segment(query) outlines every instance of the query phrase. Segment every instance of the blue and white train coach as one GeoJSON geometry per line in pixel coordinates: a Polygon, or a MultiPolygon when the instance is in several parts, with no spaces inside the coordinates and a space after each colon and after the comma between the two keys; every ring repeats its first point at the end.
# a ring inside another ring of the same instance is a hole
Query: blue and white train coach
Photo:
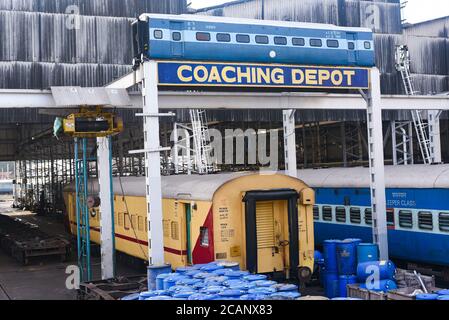
{"type": "MultiPolygon", "coordinates": [[[[433,166],[414,165],[410,166],[386,166],[387,220],[390,256],[402,260],[435,265],[449,266],[449,165],[437,165],[433,166]]],[[[316,205],[314,209],[315,229],[315,243],[320,244],[327,239],[360,238],[367,242],[372,242],[372,219],[369,183],[369,173],[368,168],[338,168],[309,170],[299,170],[299,178],[316,190],[316,205]]]]}
{"type": "Polygon", "coordinates": [[[229,18],[192,15],[178,15],[144,14],[134,24],[134,49],[135,55],[138,59],[212,61],[292,64],[326,66],[346,66],[371,67],[375,65],[375,59],[373,39],[373,33],[370,29],[342,27],[333,25],[229,18]]]}

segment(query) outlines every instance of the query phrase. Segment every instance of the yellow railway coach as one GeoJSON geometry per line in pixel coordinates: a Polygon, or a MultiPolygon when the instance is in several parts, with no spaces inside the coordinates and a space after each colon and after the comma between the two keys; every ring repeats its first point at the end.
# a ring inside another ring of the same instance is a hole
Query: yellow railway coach
{"type": "MultiPolygon", "coordinates": [[[[162,177],[164,246],[166,262],[171,264],[173,268],[194,264],[207,263],[216,260],[234,261],[240,263],[241,267],[255,273],[283,272],[287,277],[299,275],[300,280],[307,280],[313,268],[314,256],[313,206],[315,202],[315,195],[313,190],[300,180],[281,174],[267,175],[245,172],[198,176],[172,176],[162,177]]],[[[148,261],[145,179],[141,177],[127,177],[120,180],[114,178],[114,192],[116,249],[121,252],[148,261]]],[[[64,196],[71,233],[76,235],[76,204],[75,183],[64,188],[64,196]]],[[[100,242],[100,213],[98,208],[93,208],[90,215],[91,240],[96,243],[100,242]]],[[[89,194],[98,195],[98,182],[93,180],[89,182],[89,194]]]]}

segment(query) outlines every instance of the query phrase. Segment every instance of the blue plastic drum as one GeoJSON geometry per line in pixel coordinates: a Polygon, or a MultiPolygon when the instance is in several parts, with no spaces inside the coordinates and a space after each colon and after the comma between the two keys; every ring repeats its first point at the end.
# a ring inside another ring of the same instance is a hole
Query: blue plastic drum
{"type": "Polygon", "coordinates": [[[240,266],[238,262],[228,261],[221,261],[217,263],[220,266],[228,270],[240,271],[240,266]]]}
{"type": "Polygon", "coordinates": [[[278,284],[276,281],[266,280],[258,280],[251,282],[257,287],[270,287],[274,286],[278,284]]]}
{"type": "Polygon", "coordinates": [[[186,299],[186,300],[192,295],[198,293],[195,291],[180,291],[180,292],[173,294],[174,299],[175,298],[182,299],[186,299]]]}
{"type": "Polygon", "coordinates": [[[351,275],[356,274],[357,270],[357,250],[358,240],[347,239],[337,244],[337,265],[338,271],[340,275],[351,275]]]}
{"type": "Polygon", "coordinates": [[[353,275],[349,276],[345,275],[341,275],[340,277],[339,275],[339,297],[347,297],[347,287],[348,285],[357,283],[357,276],[353,275]]]}
{"type": "Polygon", "coordinates": [[[224,269],[224,267],[217,264],[209,264],[207,265],[206,265],[200,268],[201,271],[206,272],[212,272],[216,270],[223,269],[224,269]]]}
{"type": "Polygon", "coordinates": [[[226,288],[228,287],[220,286],[208,286],[210,287],[205,287],[199,291],[201,292],[199,293],[212,294],[218,294],[223,291],[228,289],[226,288]]]}
{"type": "Polygon", "coordinates": [[[324,284],[325,291],[325,295],[329,298],[334,298],[339,296],[339,279],[338,274],[334,273],[325,273],[324,276],[324,280],[325,286],[324,284]]]}
{"type": "Polygon", "coordinates": [[[360,243],[357,247],[357,259],[358,263],[371,262],[375,261],[379,261],[379,250],[378,245],[369,243],[360,243]]]}
{"type": "Polygon", "coordinates": [[[293,284],[276,284],[271,287],[275,288],[277,291],[282,292],[289,292],[291,291],[298,292],[298,286],[293,284]]]}
{"type": "Polygon", "coordinates": [[[243,280],[253,282],[253,281],[266,280],[268,276],[260,274],[255,274],[253,275],[248,275],[243,277],[243,280]]]}
{"type": "Polygon", "coordinates": [[[375,261],[369,262],[359,263],[357,267],[357,274],[359,282],[365,282],[367,278],[375,273],[379,274],[380,280],[394,280],[394,276],[396,271],[396,267],[392,261],[375,261]]]}
{"type": "Polygon", "coordinates": [[[268,295],[258,294],[247,294],[240,297],[240,300],[253,301],[258,301],[267,299],[269,297],[268,295]]]}
{"type": "Polygon", "coordinates": [[[438,295],[438,300],[445,300],[443,301],[449,300],[449,295],[440,295],[439,297],[438,295]]]}
{"type": "Polygon", "coordinates": [[[323,248],[324,248],[323,252],[324,262],[326,270],[326,272],[331,273],[336,273],[338,272],[337,259],[337,244],[341,242],[340,240],[325,240],[323,244],[323,248]]]}
{"type": "Polygon", "coordinates": [[[218,294],[221,298],[235,298],[240,299],[240,297],[246,293],[240,290],[236,290],[228,289],[223,291],[218,294]]]}
{"type": "Polygon", "coordinates": [[[239,282],[233,282],[229,284],[229,288],[232,289],[238,290],[247,291],[256,287],[256,285],[252,282],[241,281],[239,282]]]}
{"type": "Polygon", "coordinates": [[[122,297],[120,300],[131,301],[139,300],[140,295],[139,293],[136,293],[132,294],[122,297]]]}
{"type": "Polygon", "coordinates": [[[151,297],[147,299],[147,301],[150,300],[150,301],[153,300],[175,300],[170,296],[153,296],[155,297],[151,297]]]}
{"type": "Polygon", "coordinates": [[[182,276],[178,274],[174,274],[167,277],[163,280],[163,289],[166,290],[167,290],[176,285],[176,282],[187,278],[186,276],[182,276]]]}
{"type": "Polygon", "coordinates": [[[293,300],[298,298],[302,295],[298,292],[278,292],[271,294],[270,297],[275,298],[282,298],[290,300],[293,300]]]}
{"type": "Polygon", "coordinates": [[[257,288],[249,289],[248,292],[250,294],[259,294],[270,295],[277,292],[277,291],[275,288],[271,287],[255,287],[257,288]]]}
{"type": "Polygon", "coordinates": [[[416,296],[416,300],[438,300],[439,297],[438,294],[419,294],[416,296]]]}
{"type": "Polygon", "coordinates": [[[156,290],[163,290],[164,288],[164,281],[167,277],[175,275],[172,273],[164,273],[166,274],[161,274],[156,277],[156,290]]]}
{"type": "Polygon", "coordinates": [[[444,289],[444,290],[437,291],[436,293],[439,295],[449,295],[449,291],[448,289],[444,289]]]}
{"type": "Polygon", "coordinates": [[[210,300],[214,300],[219,297],[217,296],[219,295],[208,294],[200,293],[196,293],[189,296],[188,300],[196,300],[201,301],[210,300]]]}
{"type": "Polygon", "coordinates": [[[237,279],[241,278],[250,274],[249,273],[248,271],[242,271],[226,270],[228,271],[224,273],[224,276],[226,276],[230,278],[237,279]]]}

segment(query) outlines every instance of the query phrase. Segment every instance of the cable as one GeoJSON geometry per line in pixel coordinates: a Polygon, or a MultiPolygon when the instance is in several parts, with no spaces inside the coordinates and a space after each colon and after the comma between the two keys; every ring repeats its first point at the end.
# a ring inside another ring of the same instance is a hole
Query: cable
{"type": "MultiPolygon", "coordinates": [[[[127,215],[128,213],[128,218],[130,222],[131,228],[134,234],[136,240],[139,240],[135,229],[132,221],[127,202],[125,195],[121,177],[121,167],[119,170],[119,175],[118,175],[121,191],[122,195],[122,199],[124,202],[126,210],[127,215]]],[[[138,245],[142,252],[144,257],[149,261],[148,254],[147,256],[146,252],[140,242],[137,242],[138,245]]]]}

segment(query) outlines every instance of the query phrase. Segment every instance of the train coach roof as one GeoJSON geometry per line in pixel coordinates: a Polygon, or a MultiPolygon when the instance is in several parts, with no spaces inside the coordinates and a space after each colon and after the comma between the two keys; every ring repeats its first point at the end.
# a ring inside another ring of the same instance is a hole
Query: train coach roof
{"type": "Polygon", "coordinates": [[[346,31],[350,30],[352,31],[372,33],[372,29],[361,27],[346,27],[329,24],[287,21],[265,20],[242,18],[225,17],[215,16],[197,15],[183,14],[179,15],[157,14],[149,14],[145,13],[140,16],[139,19],[143,20],[147,18],[152,19],[165,19],[187,21],[208,22],[252,25],[269,26],[296,28],[303,28],[323,30],[327,30],[346,31]]]}
{"type": "MultiPolygon", "coordinates": [[[[449,188],[449,165],[402,165],[398,166],[385,166],[385,179],[387,188],[449,188]]],[[[369,168],[359,167],[353,168],[342,168],[314,169],[298,170],[298,178],[302,180],[312,188],[326,187],[331,188],[367,188],[370,184],[369,168]]]]}
{"type": "MultiPolygon", "coordinates": [[[[164,198],[173,199],[188,200],[192,199],[199,200],[208,201],[212,200],[213,196],[217,189],[227,182],[246,175],[257,174],[254,172],[241,172],[237,173],[230,173],[207,175],[192,175],[162,176],[162,192],[164,198]]],[[[120,179],[114,177],[114,195],[122,195],[123,193],[128,196],[145,196],[145,177],[123,177],[120,179]]],[[[98,193],[99,189],[98,180],[90,180],[88,188],[90,193],[98,193]]],[[[73,183],[65,187],[65,191],[75,192],[75,184],[73,183]]]]}

